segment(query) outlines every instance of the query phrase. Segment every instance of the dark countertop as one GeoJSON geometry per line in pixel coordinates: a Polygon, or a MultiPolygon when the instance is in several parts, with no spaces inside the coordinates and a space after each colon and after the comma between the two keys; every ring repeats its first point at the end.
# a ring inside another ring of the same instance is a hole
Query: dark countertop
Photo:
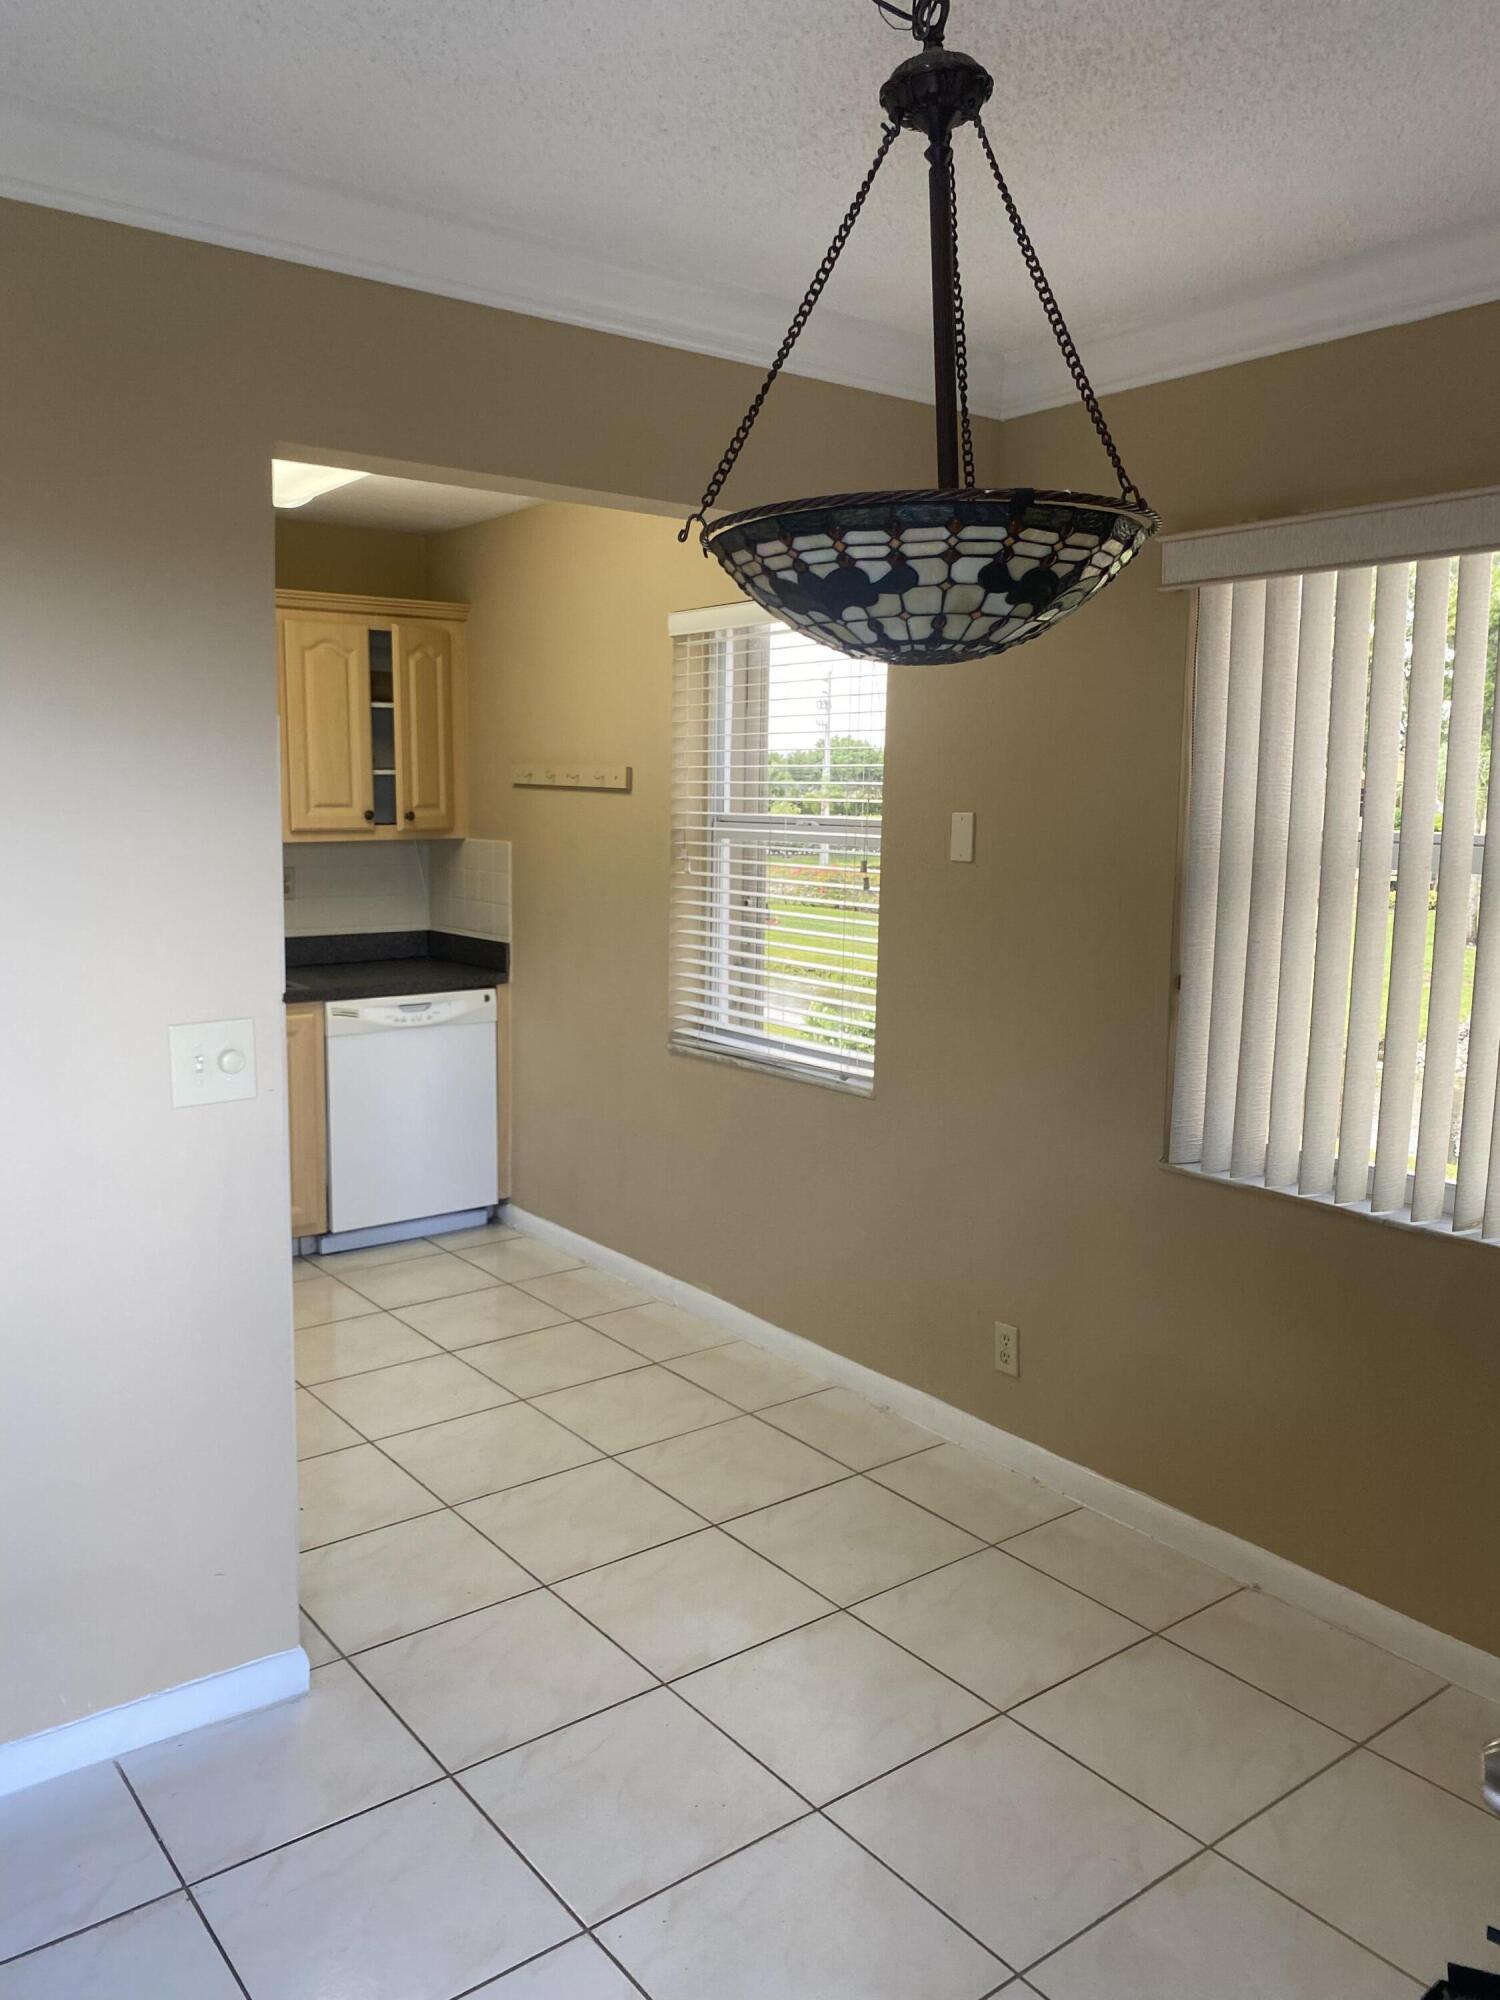
{"type": "Polygon", "coordinates": [[[508,946],[441,932],[379,933],[288,940],[285,998],[286,1002],[326,1002],[477,989],[506,983],[508,975],[508,946]]]}

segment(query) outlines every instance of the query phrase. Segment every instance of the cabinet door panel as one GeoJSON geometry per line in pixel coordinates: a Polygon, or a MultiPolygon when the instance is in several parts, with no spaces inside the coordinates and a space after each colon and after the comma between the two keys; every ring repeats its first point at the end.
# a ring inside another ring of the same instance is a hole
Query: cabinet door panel
{"type": "Polygon", "coordinates": [[[400,824],[416,833],[453,831],[457,818],[455,774],[455,646],[451,630],[436,623],[401,623],[396,630],[396,687],[400,824]]]}
{"type": "Polygon", "coordinates": [[[286,759],[287,825],[291,832],[361,832],[369,829],[372,795],[368,630],[354,622],[288,618],[282,624],[283,694],[286,759]]]}
{"type": "Polygon", "coordinates": [[[286,1018],[288,1115],[291,1169],[291,1229],[294,1236],[321,1234],[327,1229],[327,1158],[324,1022],[322,1006],[307,1004],[288,1007],[286,1018]]]}

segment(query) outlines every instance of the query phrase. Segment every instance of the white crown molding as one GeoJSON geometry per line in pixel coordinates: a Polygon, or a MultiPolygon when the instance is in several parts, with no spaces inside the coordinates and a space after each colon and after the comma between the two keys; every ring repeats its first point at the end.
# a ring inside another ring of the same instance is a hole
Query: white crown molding
{"type": "MultiPolygon", "coordinates": [[[[781,339],[792,302],[761,293],[668,278],[433,211],[376,201],[356,191],[182,149],[92,120],[58,114],[13,97],[0,97],[0,195],[386,283],[753,365],[765,365],[781,339]]],[[[1285,286],[1202,308],[1150,327],[1090,337],[1085,343],[1089,374],[1100,393],[1115,392],[1500,299],[1500,222],[1428,236],[1336,264],[1285,286]]],[[[930,354],[926,340],[825,308],[814,315],[787,372],[922,402],[930,401],[930,354]]],[[[1013,359],[970,341],[971,400],[977,414],[1005,418],[1066,404],[1074,393],[1056,352],[1039,348],[1013,359]]]]}
{"type": "MultiPolygon", "coordinates": [[[[1500,299],[1500,220],[1458,231],[1439,233],[1331,265],[1292,284],[1213,305],[1151,327],[1090,337],[1082,343],[1090,378],[1101,394],[1160,382],[1500,299]]],[[[1038,349],[1008,359],[999,415],[1008,418],[1067,403],[1074,393],[1060,358],[1052,349],[1038,349]]]]}
{"type": "Polygon", "coordinates": [[[527,1233],[622,1278],[740,1338],[789,1359],[948,1440],[1049,1487],[1071,1499],[1219,1571],[1248,1588],[1266,1591],[1487,1699],[1500,1701],[1500,1659],[1283,1557],[987,1422],[905,1382],[885,1375],[631,1257],[509,1203],[502,1206],[502,1218],[527,1233]]]}
{"type": "Polygon", "coordinates": [[[0,1745],[0,1797],[214,1722],[226,1720],[307,1693],[310,1665],[300,1646],[0,1745]]]}
{"type": "MultiPolygon", "coordinates": [[[[644,272],[522,235],[489,229],[449,215],[377,201],[352,190],[197,154],[89,120],[64,117],[14,98],[0,96],[0,195],[506,310],[764,367],[779,345],[796,302],[734,287],[707,286],[644,272]]],[[[862,319],[824,309],[809,323],[788,372],[925,403],[931,399],[931,357],[928,342],[862,319]]],[[[999,410],[1002,360],[998,353],[970,345],[971,400],[980,415],[999,410]]]]}

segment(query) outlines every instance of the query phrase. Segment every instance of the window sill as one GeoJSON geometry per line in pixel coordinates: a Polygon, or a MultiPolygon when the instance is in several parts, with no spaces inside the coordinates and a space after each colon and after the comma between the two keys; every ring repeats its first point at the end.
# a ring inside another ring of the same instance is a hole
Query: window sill
{"type": "MultiPolygon", "coordinates": [[[[1195,1163],[1175,1163],[1163,1160],[1159,1164],[1163,1171],[1207,1184],[1266,1195],[1301,1208],[1313,1208],[1339,1216],[1398,1229],[1406,1233],[1467,1243],[1493,1251],[1500,1248],[1500,1241],[1480,1236],[1475,1229],[1454,1231],[1450,1214],[1431,1222],[1415,1222],[1405,1209],[1374,1212],[1367,1201],[1338,1203],[1330,1196],[1305,1195],[1294,1188],[1269,1186],[1261,1179],[1206,1172],[1195,1163]]],[[[1451,1203],[1453,1186],[1450,1182],[1446,1199],[1451,1203]]]]}
{"type": "Polygon", "coordinates": [[[730,1046],[719,1047],[710,1043],[672,1039],[668,1046],[668,1054],[749,1071],[768,1078],[813,1086],[863,1098],[874,1097],[874,1078],[859,1078],[840,1073],[831,1067],[827,1070],[793,1061],[780,1062],[747,1054],[730,1046]]]}

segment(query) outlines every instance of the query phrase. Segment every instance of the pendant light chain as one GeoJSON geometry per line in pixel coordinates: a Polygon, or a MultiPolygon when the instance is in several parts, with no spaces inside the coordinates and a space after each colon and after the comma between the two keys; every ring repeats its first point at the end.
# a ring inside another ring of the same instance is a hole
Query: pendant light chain
{"type": "Polygon", "coordinates": [[[961,444],[964,486],[970,488],[976,485],[974,447],[969,398],[966,323],[959,258],[956,177],[950,166],[949,176],[949,204],[953,267],[954,339],[955,367],[960,416],[961,444]]]}
{"type": "Polygon", "coordinates": [[[853,230],[878,173],[901,130],[897,124],[887,123],[882,129],[882,137],[873,160],[812,279],[763,382],[725,450],[695,512],[684,523],[677,537],[680,543],[687,539],[695,522],[706,529],[706,512],[715,502],[753,428],[763,406],[814,309],[853,230]]]}
{"type": "Polygon", "coordinates": [[[1031,280],[1075,386],[1118,479],[1123,501],[1133,507],[1147,509],[1147,504],[1138,487],[1129,479],[1075,344],[1007,184],[980,115],[976,112],[972,120],[1004,205],[1031,280]]]}

